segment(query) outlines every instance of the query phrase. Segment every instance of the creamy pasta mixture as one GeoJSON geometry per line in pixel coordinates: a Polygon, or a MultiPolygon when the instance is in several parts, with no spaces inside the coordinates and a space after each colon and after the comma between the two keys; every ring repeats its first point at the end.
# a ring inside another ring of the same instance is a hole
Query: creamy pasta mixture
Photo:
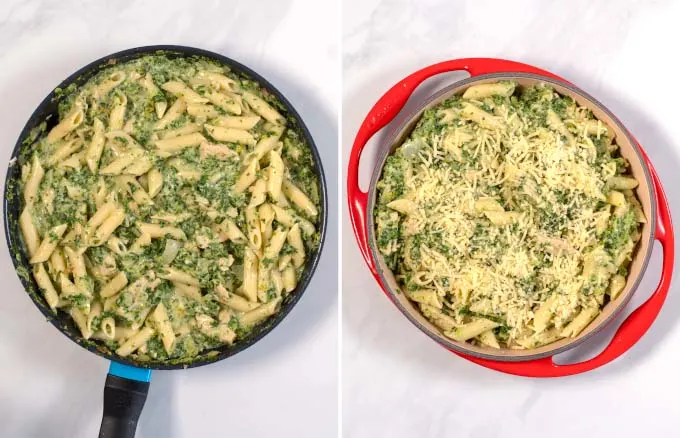
{"type": "Polygon", "coordinates": [[[138,360],[186,360],[206,350],[236,342],[252,328],[277,312],[285,295],[293,292],[305,265],[306,257],[318,248],[319,195],[312,153],[280,102],[254,82],[217,63],[201,58],[176,58],[154,55],[107,67],[82,86],[57,91],[60,98],[58,124],[21,153],[23,204],[20,225],[35,279],[51,309],[69,313],[85,338],[101,342],[121,356],[131,356],[138,360]]]}
{"type": "Polygon", "coordinates": [[[612,129],[594,118],[592,112],[545,85],[522,88],[511,82],[500,82],[475,86],[425,111],[409,138],[388,157],[377,186],[377,204],[375,209],[376,237],[379,250],[398,280],[404,293],[419,306],[421,312],[449,338],[494,348],[530,349],[579,334],[598,314],[604,305],[618,296],[625,286],[627,270],[646,218],[634,191],[638,183],[629,173],[629,163],[619,153],[612,129]]]}

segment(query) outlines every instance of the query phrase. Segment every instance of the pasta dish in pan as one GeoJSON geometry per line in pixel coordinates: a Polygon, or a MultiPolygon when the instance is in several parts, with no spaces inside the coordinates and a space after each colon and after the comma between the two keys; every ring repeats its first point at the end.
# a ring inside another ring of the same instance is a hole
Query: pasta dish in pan
{"type": "Polygon", "coordinates": [[[276,313],[284,296],[293,292],[309,253],[318,247],[319,192],[311,151],[285,115],[284,107],[257,83],[215,62],[200,58],[171,58],[161,55],[152,55],[103,69],[83,85],[59,91],[59,123],[23,149],[19,160],[24,205],[19,222],[35,279],[51,309],[69,313],[84,338],[102,342],[119,355],[142,361],[190,358],[209,349],[238,342],[253,327],[276,313]]]}
{"type": "Polygon", "coordinates": [[[532,349],[564,338],[576,337],[600,312],[602,307],[619,295],[626,285],[627,268],[646,220],[634,190],[639,183],[629,174],[627,160],[620,156],[612,130],[569,97],[562,96],[546,85],[520,87],[511,80],[471,86],[461,95],[451,97],[426,110],[405,142],[389,156],[377,184],[377,199],[374,213],[377,247],[408,298],[417,305],[423,315],[451,339],[492,348],[532,349]]]}

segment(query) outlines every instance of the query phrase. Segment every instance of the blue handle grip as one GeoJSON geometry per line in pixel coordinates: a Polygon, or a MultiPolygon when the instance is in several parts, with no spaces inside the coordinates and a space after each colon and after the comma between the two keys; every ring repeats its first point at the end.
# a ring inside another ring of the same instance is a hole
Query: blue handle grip
{"type": "Polygon", "coordinates": [[[119,377],[131,380],[136,380],[142,382],[149,382],[151,378],[151,374],[152,370],[143,368],[139,368],[127,365],[112,361],[109,368],[109,374],[119,377]]]}

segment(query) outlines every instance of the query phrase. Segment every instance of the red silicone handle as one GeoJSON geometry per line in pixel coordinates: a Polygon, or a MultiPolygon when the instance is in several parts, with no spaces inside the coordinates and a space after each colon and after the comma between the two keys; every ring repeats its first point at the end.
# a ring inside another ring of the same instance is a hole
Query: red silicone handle
{"type": "MultiPolygon", "coordinates": [[[[530,377],[556,377],[576,374],[591,370],[611,362],[633,346],[645,333],[656,318],[666,298],[671,280],[674,261],[674,237],[668,203],[657,174],[648,158],[638,143],[639,148],[650,171],[657,202],[656,230],[655,239],[661,243],[663,248],[663,263],[661,279],[654,294],[644,303],[626,318],[605,350],[596,357],[581,363],[562,365],[555,364],[551,357],[537,360],[517,362],[501,362],[468,356],[454,351],[459,356],[491,369],[512,374],[530,377]]],[[[367,211],[367,193],[361,191],[358,185],[359,160],[363,149],[371,137],[396,117],[414,91],[424,80],[441,73],[465,69],[472,76],[489,73],[506,72],[521,72],[537,74],[568,82],[558,76],[548,72],[528,65],[506,60],[483,58],[469,58],[443,62],[422,69],[405,78],[386,92],[374,106],[363,122],[354,141],[348,168],[348,199],[351,222],[363,256],[375,278],[385,290],[376,269],[369,249],[366,217],[367,211]]]]}
{"type": "Polygon", "coordinates": [[[506,373],[530,377],[559,377],[582,373],[602,366],[616,359],[633,346],[648,330],[658,315],[667,295],[671,283],[674,261],[674,237],[669,206],[657,173],[643,151],[644,159],[650,171],[657,202],[657,210],[655,239],[659,241],[663,248],[663,260],[661,278],[655,291],[649,299],[629,315],[623,322],[606,348],[598,355],[591,359],[580,363],[561,365],[554,363],[551,357],[531,361],[515,362],[499,362],[458,354],[462,357],[485,367],[506,373]]]}
{"type": "Polygon", "coordinates": [[[447,61],[432,65],[416,72],[405,78],[386,92],[373,107],[364,120],[355,138],[351,152],[348,168],[347,190],[350,218],[363,257],[377,281],[382,285],[369,250],[367,228],[366,224],[367,194],[359,189],[358,180],[359,160],[364,147],[373,135],[394,119],[404,106],[411,95],[422,82],[431,77],[443,73],[455,71],[466,71],[472,76],[491,73],[508,72],[521,72],[538,74],[558,79],[560,78],[546,71],[524,64],[506,60],[487,58],[468,58],[447,61]]]}

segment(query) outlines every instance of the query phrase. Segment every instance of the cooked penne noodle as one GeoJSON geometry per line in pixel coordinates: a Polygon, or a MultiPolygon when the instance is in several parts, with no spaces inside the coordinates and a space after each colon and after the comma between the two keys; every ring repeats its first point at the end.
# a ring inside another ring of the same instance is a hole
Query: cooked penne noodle
{"type": "Polygon", "coordinates": [[[154,330],[149,327],[144,327],[135,334],[133,335],[127,340],[116,350],[116,354],[122,357],[126,357],[135,351],[147,342],[154,334],[154,330]]]}
{"type": "Polygon", "coordinates": [[[154,128],[156,130],[160,130],[164,129],[180,117],[182,113],[184,113],[187,107],[187,102],[185,99],[179,98],[167,110],[163,116],[156,124],[154,128]]]}
{"type": "Polygon", "coordinates": [[[50,274],[56,276],[60,273],[64,273],[67,272],[66,263],[62,249],[56,248],[52,253],[48,262],[48,264],[51,268],[50,274]]]}
{"type": "Polygon", "coordinates": [[[262,245],[262,241],[261,232],[259,226],[259,217],[256,210],[253,208],[247,208],[245,212],[248,234],[248,240],[252,248],[259,249],[262,245]]]}
{"type": "Polygon", "coordinates": [[[275,149],[284,130],[283,126],[275,126],[270,133],[258,141],[253,152],[253,153],[257,158],[259,160],[275,149]]]}
{"type": "Polygon", "coordinates": [[[515,89],[515,83],[507,81],[506,82],[490,83],[489,84],[475,85],[468,88],[463,94],[463,99],[472,99],[479,100],[483,98],[496,95],[501,96],[511,96],[515,89]]]}
{"type": "Polygon", "coordinates": [[[162,187],[163,183],[163,176],[159,169],[154,168],[148,171],[147,177],[148,191],[150,197],[153,198],[159,193],[162,187]]]}
{"type": "Polygon", "coordinates": [[[105,80],[94,89],[92,94],[95,99],[100,99],[104,97],[111,91],[119,85],[126,79],[126,75],[122,72],[114,72],[105,80]]]}
{"type": "Polygon", "coordinates": [[[186,123],[185,125],[179,128],[159,132],[159,137],[166,140],[194,133],[201,131],[201,126],[197,123],[186,123]]]}
{"type": "Polygon", "coordinates": [[[33,222],[32,215],[27,205],[24,209],[19,219],[19,224],[29,256],[33,257],[39,246],[39,235],[36,227],[33,222]]]}
{"type": "Polygon", "coordinates": [[[102,312],[102,306],[99,301],[95,301],[91,306],[90,311],[87,316],[86,325],[87,329],[90,334],[94,333],[94,323],[97,318],[99,318],[102,312]]]}
{"type": "Polygon", "coordinates": [[[297,280],[294,268],[291,266],[289,266],[282,271],[282,280],[284,289],[287,293],[292,293],[295,289],[297,284],[297,280]]]}
{"type": "Polygon", "coordinates": [[[157,140],[154,145],[160,150],[165,152],[174,153],[180,152],[184,149],[197,146],[206,141],[206,139],[199,133],[194,133],[166,139],[157,140]]]}
{"type": "Polygon", "coordinates": [[[165,272],[159,273],[158,277],[174,282],[186,284],[192,286],[199,286],[199,282],[197,278],[196,278],[191,275],[173,268],[167,267],[169,268],[165,268],[165,272]]]}
{"type": "Polygon", "coordinates": [[[286,121],[284,117],[263,99],[249,92],[244,92],[242,95],[244,99],[252,109],[266,120],[277,125],[284,125],[286,121]]]}
{"type": "Polygon", "coordinates": [[[253,250],[247,247],[244,250],[243,277],[242,292],[249,301],[253,302],[257,301],[257,290],[258,282],[257,278],[258,266],[258,260],[253,250]]]}
{"type": "Polygon", "coordinates": [[[125,167],[122,173],[127,175],[140,176],[146,174],[153,166],[153,160],[147,155],[138,156],[133,163],[125,167]]]}
{"type": "Polygon", "coordinates": [[[27,181],[24,187],[23,193],[24,197],[24,201],[26,205],[32,205],[37,195],[38,189],[43,178],[45,173],[40,161],[35,154],[32,159],[31,170],[27,181]]]}
{"type": "Polygon", "coordinates": [[[138,226],[142,234],[146,234],[152,238],[163,238],[167,236],[170,236],[176,239],[185,240],[187,238],[184,232],[180,228],[169,226],[164,226],[157,224],[144,223],[140,223],[138,226]]]}
{"type": "Polygon", "coordinates": [[[238,295],[230,293],[222,286],[218,285],[216,291],[219,301],[226,305],[234,310],[241,312],[247,312],[259,306],[259,304],[255,302],[250,301],[238,295]]]}
{"type": "Polygon", "coordinates": [[[125,168],[133,163],[137,158],[133,153],[129,153],[120,156],[115,159],[104,167],[99,170],[99,173],[103,175],[118,175],[122,173],[125,168]]]}
{"type": "Polygon", "coordinates": [[[99,291],[99,295],[103,298],[107,298],[115,295],[123,289],[128,284],[128,280],[125,272],[120,272],[115,276],[99,291]]]}
{"type": "Polygon", "coordinates": [[[246,190],[250,185],[254,183],[257,178],[257,173],[259,166],[258,160],[252,159],[249,162],[242,171],[236,183],[233,187],[234,193],[240,193],[246,190]]]}
{"type": "Polygon", "coordinates": [[[288,232],[282,228],[278,228],[274,230],[272,235],[264,251],[263,256],[265,259],[272,260],[276,259],[278,256],[284,243],[285,243],[288,232]]]}
{"type": "Polygon", "coordinates": [[[163,303],[159,303],[156,307],[152,314],[152,316],[156,324],[156,328],[161,338],[164,348],[169,355],[173,350],[176,337],[173,330],[165,307],[163,303]]]}
{"type": "Polygon", "coordinates": [[[71,317],[78,327],[80,331],[83,338],[87,340],[93,335],[92,331],[88,327],[88,318],[86,314],[82,310],[78,308],[71,308],[70,313],[71,317]]]}
{"type": "Polygon", "coordinates": [[[261,234],[264,242],[268,241],[272,235],[273,229],[272,225],[275,215],[274,209],[273,209],[271,204],[265,203],[260,206],[258,210],[259,221],[261,234]]]}
{"type": "Polygon", "coordinates": [[[113,100],[113,107],[110,114],[109,119],[109,130],[114,131],[123,129],[127,104],[127,97],[123,94],[116,94],[113,100]]]}
{"type": "Polygon", "coordinates": [[[305,258],[305,252],[304,245],[301,234],[300,229],[298,224],[295,224],[288,232],[287,236],[287,240],[290,245],[295,249],[295,253],[292,256],[293,263],[295,268],[299,268],[303,265],[305,258]]]}
{"type": "Polygon", "coordinates": [[[67,114],[65,118],[59,122],[56,126],[52,128],[47,136],[47,141],[50,143],[54,143],[63,138],[79,126],[83,121],[85,117],[83,109],[80,105],[74,105],[73,109],[67,114]]]}
{"type": "Polygon", "coordinates": [[[46,262],[50,257],[52,253],[58,245],[68,226],[67,224],[61,224],[52,228],[48,231],[35,252],[30,261],[31,264],[46,262]]]}
{"type": "Polygon", "coordinates": [[[254,208],[260,205],[265,202],[267,194],[267,182],[261,178],[256,180],[254,184],[250,187],[249,191],[251,192],[251,199],[248,208],[254,208]]]}
{"type": "Polygon", "coordinates": [[[474,321],[453,329],[444,333],[447,337],[460,342],[466,341],[500,325],[497,322],[482,318],[480,318],[474,321]]]}
{"type": "Polygon", "coordinates": [[[95,118],[93,124],[93,128],[94,132],[87,149],[85,157],[87,165],[91,172],[96,173],[99,165],[99,161],[103,152],[105,143],[104,129],[104,125],[99,119],[95,118]]]}
{"type": "Polygon", "coordinates": [[[215,140],[252,146],[256,146],[256,141],[252,134],[245,130],[208,125],[204,125],[206,132],[215,140]]]}
{"type": "Polygon", "coordinates": [[[208,99],[204,98],[194,91],[181,81],[169,81],[160,86],[162,89],[171,93],[187,102],[189,104],[204,103],[208,102],[208,99]]]}
{"type": "Polygon", "coordinates": [[[282,184],[282,189],[285,196],[301,209],[305,214],[311,217],[314,217],[318,215],[318,210],[312,201],[297,187],[289,180],[285,179],[282,184]]]}
{"type": "Polygon", "coordinates": [[[281,299],[275,299],[259,306],[251,311],[245,313],[239,317],[239,322],[242,326],[249,327],[254,325],[274,314],[280,303],[281,299]]]}
{"type": "Polygon", "coordinates": [[[59,297],[55,289],[49,276],[42,263],[40,263],[33,266],[33,276],[38,286],[41,290],[48,305],[54,312],[59,301],[59,297]]]}
{"type": "Polygon", "coordinates": [[[261,117],[255,115],[253,116],[228,116],[218,117],[210,122],[215,126],[222,127],[248,131],[252,129],[261,119],[261,117]]]}
{"type": "Polygon", "coordinates": [[[267,184],[267,189],[272,199],[276,200],[280,198],[284,174],[284,164],[279,154],[272,151],[269,155],[270,159],[269,160],[267,184]]]}
{"type": "Polygon", "coordinates": [[[210,119],[217,117],[219,113],[214,107],[210,105],[194,103],[187,104],[187,113],[195,118],[210,119]]]}
{"type": "Polygon", "coordinates": [[[215,144],[204,142],[200,144],[199,150],[201,159],[204,160],[210,157],[214,157],[221,160],[225,160],[231,158],[238,159],[238,154],[228,146],[223,144],[215,144]]]}
{"type": "Polygon", "coordinates": [[[270,272],[270,276],[272,284],[274,287],[277,297],[282,295],[284,288],[283,278],[280,269],[273,268],[270,272]]]}
{"type": "Polygon", "coordinates": [[[94,246],[98,246],[106,242],[116,229],[122,224],[125,219],[125,212],[122,208],[118,208],[109,215],[96,230],[90,243],[94,246]]]}

